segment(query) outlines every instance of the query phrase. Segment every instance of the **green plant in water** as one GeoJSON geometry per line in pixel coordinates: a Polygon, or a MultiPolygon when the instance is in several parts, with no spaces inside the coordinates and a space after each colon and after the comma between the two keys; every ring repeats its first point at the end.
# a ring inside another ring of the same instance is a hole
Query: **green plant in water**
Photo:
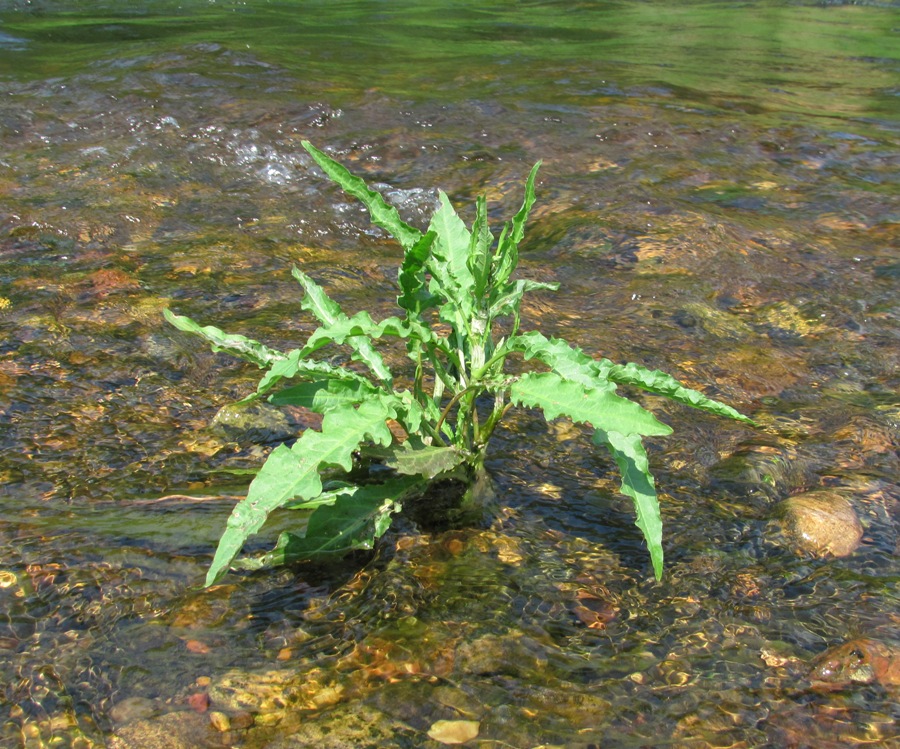
{"type": "Polygon", "coordinates": [[[377,321],[365,310],[350,316],[309,276],[295,267],[292,273],[305,292],[300,306],[320,322],[302,347],[285,352],[166,311],[166,319],[179,329],[203,336],[214,348],[243,358],[266,370],[252,398],[267,397],[273,404],[302,406],[324,415],[320,431],[308,429],[289,447],[283,444],[273,450],[229,518],[205,582],[211,586],[232,567],[249,569],[372,548],[405,502],[427,496],[428,486],[462,487],[454,509],[462,518],[480,502],[485,485],[483,464],[490,438],[511,405],[541,408],[547,420],[562,416],[593,427],[593,443],[606,447],[621,470],[621,491],[633,500],[637,524],[645,538],[657,579],[663,570],[662,525],[658,501],[642,437],[667,435],[673,430],[635,402],[616,394],[617,384],[633,386],[709,412],[751,423],[749,418],[658,371],[592,358],[563,340],[520,330],[520,304],[526,291],[558,289],[558,284],[513,278],[526,221],[535,199],[536,163],[527,180],[523,205],[496,239],[489,229],[485,197],[477,199],[473,227],[467,228],[442,191],[439,206],[424,234],[401,220],[398,212],[360,179],[307,142],[302,144],[326,175],[366,206],[373,222],[398,240],[404,251],[398,275],[400,315],[377,321]],[[270,514],[281,507],[305,511],[303,532],[281,534],[273,550],[257,558],[237,558],[247,538],[259,531],[270,514]],[[415,372],[408,387],[399,386],[378,349],[388,339],[402,339],[415,372]],[[358,367],[338,366],[316,356],[325,346],[345,346],[358,367]],[[530,371],[507,371],[510,356],[539,364],[530,371]],[[405,438],[398,438],[389,427],[392,420],[402,426],[405,438]],[[362,470],[378,464],[382,470],[362,470]]]}

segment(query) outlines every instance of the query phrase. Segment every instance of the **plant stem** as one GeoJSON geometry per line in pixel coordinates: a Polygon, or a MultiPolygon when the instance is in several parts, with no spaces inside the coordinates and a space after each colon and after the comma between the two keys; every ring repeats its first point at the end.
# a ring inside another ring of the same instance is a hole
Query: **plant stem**
{"type": "Polygon", "coordinates": [[[460,400],[471,388],[466,387],[455,394],[444,408],[438,421],[434,429],[439,432],[442,425],[453,406],[457,404],[460,400]]]}

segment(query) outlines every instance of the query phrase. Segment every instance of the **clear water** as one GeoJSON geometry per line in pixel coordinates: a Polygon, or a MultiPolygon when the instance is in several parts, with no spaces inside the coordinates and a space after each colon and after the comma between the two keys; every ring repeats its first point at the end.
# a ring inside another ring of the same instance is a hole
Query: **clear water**
{"type": "Polygon", "coordinates": [[[239,745],[254,747],[437,745],[425,733],[436,720],[478,720],[481,746],[889,746],[896,738],[896,688],[875,683],[822,692],[806,680],[809,660],[829,646],[859,635],[897,642],[898,363],[897,290],[897,5],[889,4],[593,2],[251,2],[0,2],[0,685],[0,744],[14,746],[102,746],[115,732],[124,746],[239,745]],[[536,213],[523,249],[522,274],[562,283],[562,291],[530,301],[525,325],[565,336],[591,352],[664,369],[755,416],[757,432],[648,400],[676,430],[651,450],[666,523],[667,576],[657,584],[608,460],[590,450],[585,434],[525,413],[513,418],[490,457],[504,510],[491,527],[430,536],[403,522],[370,560],[233,577],[211,592],[198,587],[232,501],[268,448],[209,430],[216,410],[250,391],[255,372],[203,350],[162,324],[164,306],[282,346],[300,338],[313,324],[300,314],[290,266],[301,263],[350,309],[390,310],[398,249],[313,171],[298,142],[307,137],[395,195],[409,221],[424,224],[439,186],[461,207],[485,191],[498,219],[515,211],[529,167],[543,158],[536,213]],[[846,559],[819,559],[791,552],[770,519],[777,500],[822,485],[848,495],[866,528],[862,546],[846,559]],[[255,727],[216,731],[192,695],[210,692],[213,709],[239,715],[226,686],[237,681],[256,689],[255,727]]]}

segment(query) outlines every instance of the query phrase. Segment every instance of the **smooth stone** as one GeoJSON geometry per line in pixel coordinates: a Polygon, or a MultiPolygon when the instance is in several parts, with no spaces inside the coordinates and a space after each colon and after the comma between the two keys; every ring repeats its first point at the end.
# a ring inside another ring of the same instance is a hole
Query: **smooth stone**
{"type": "Polygon", "coordinates": [[[776,506],[776,517],[781,521],[784,531],[796,550],[822,556],[844,557],[850,554],[859,546],[863,533],[863,528],[854,509],[849,501],[836,492],[824,489],[811,491],[788,498],[776,506]]]}
{"type": "Polygon", "coordinates": [[[452,745],[464,743],[478,736],[480,728],[479,721],[461,720],[438,720],[432,725],[428,731],[428,736],[434,740],[444,744],[452,745]]]}

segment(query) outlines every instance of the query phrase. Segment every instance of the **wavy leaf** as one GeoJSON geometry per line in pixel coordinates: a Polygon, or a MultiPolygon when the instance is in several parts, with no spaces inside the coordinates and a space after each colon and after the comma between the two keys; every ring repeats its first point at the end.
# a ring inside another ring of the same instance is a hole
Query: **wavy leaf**
{"type": "Polygon", "coordinates": [[[164,309],[163,314],[166,320],[180,330],[198,335],[208,341],[216,352],[223,351],[251,362],[262,368],[266,367],[285,358],[285,353],[272,349],[257,341],[238,334],[229,334],[214,326],[201,326],[189,317],[174,314],[169,309],[164,309]]]}
{"type": "MultiPolygon", "coordinates": [[[[338,304],[327,295],[325,291],[306,274],[294,267],[291,272],[297,281],[303,286],[306,293],[301,303],[302,308],[313,313],[325,328],[335,328],[349,320],[338,304]]],[[[374,347],[371,340],[364,334],[347,336],[343,339],[355,352],[355,358],[361,361],[384,383],[390,387],[393,377],[380,354],[374,347]]]]}
{"type": "Polygon", "coordinates": [[[532,207],[535,201],[535,192],[534,185],[537,173],[542,162],[538,161],[532,168],[526,182],[524,203],[514,217],[509,230],[504,229],[498,244],[497,252],[494,257],[492,273],[494,286],[498,288],[504,286],[518,265],[518,246],[524,237],[525,226],[532,207]]]}
{"type": "Polygon", "coordinates": [[[350,317],[342,315],[330,324],[320,326],[308,339],[303,350],[303,356],[310,354],[331,343],[340,344],[346,343],[355,347],[359,346],[360,340],[348,340],[352,339],[367,339],[372,340],[387,336],[402,338],[409,338],[414,330],[410,325],[396,317],[387,318],[379,323],[375,323],[367,311],[361,311],[350,317]]]}
{"type": "Polygon", "coordinates": [[[480,304],[488,285],[491,267],[491,250],[494,238],[489,229],[486,198],[480,195],[476,201],[476,214],[470,237],[470,245],[467,252],[467,266],[474,283],[470,292],[475,303],[480,304]]]}
{"type": "Polygon", "coordinates": [[[233,566],[245,569],[256,569],[331,556],[341,556],[356,550],[373,549],[375,541],[385,533],[390,524],[392,515],[399,512],[405,499],[421,491],[422,481],[417,477],[402,477],[378,484],[351,487],[335,493],[330,502],[320,506],[311,514],[304,536],[282,532],[274,549],[261,557],[239,560],[233,566]]]}
{"type": "Polygon", "coordinates": [[[257,396],[265,395],[282,380],[297,377],[305,377],[313,379],[330,378],[352,383],[357,383],[359,387],[372,386],[368,379],[347,368],[333,365],[326,362],[307,359],[301,359],[301,350],[292,350],[286,354],[285,358],[274,363],[261,379],[257,387],[257,396]]]}
{"type": "Polygon", "coordinates": [[[424,269],[431,255],[431,249],[437,234],[433,231],[429,231],[411,247],[405,251],[404,258],[398,276],[398,281],[401,291],[398,301],[399,306],[406,310],[413,316],[418,316],[425,309],[436,306],[440,300],[428,294],[425,279],[424,269]]]}
{"type": "Polygon", "coordinates": [[[606,359],[596,362],[606,378],[616,383],[640,387],[647,391],[664,396],[686,405],[714,414],[750,424],[756,424],[753,420],[726,404],[708,397],[696,390],[685,387],[673,377],[659,370],[649,370],[637,364],[616,365],[606,359]]]}
{"type": "Polygon", "coordinates": [[[548,420],[561,416],[565,416],[576,422],[589,424],[593,427],[625,434],[666,435],[673,431],[669,426],[658,421],[654,415],[636,403],[615,394],[613,385],[588,387],[580,383],[567,380],[555,373],[526,373],[511,385],[510,400],[515,404],[541,408],[548,420]]]}
{"type": "Polygon", "coordinates": [[[331,379],[304,383],[286,388],[274,394],[269,398],[269,402],[277,406],[291,405],[304,407],[321,414],[343,407],[357,405],[385,392],[367,383],[331,379]]]}
{"type": "Polygon", "coordinates": [[[664,555],[662,544],[662,520],[653,477],[649,469],[649,460],[639,435],[635,434],[626,435],[616,432],[607,432],[599,428],[594,434],[593,440],[596,445],[604,444],[609,450],[618,466],[622,480],[621,489],[622,493],[632,498],[636,514],[636,524],[643,534],[649,550],[654,571],[657,580],[662,579],[664,555]]]}
{"type": "Polygon", "coordinates": [[[511,338],[506,345],[511,349],[522,351],[526,359],[537,358],[567,379],[579,382],[588,386],[601,380],[638,387],[650,392],[668,397],[676,401],[707,412],[752,424],[752,420],[725,404],[708,397],[698,391],[685,387],[673,377],[659,370],[652,371],[633,363],[618,366],[607,360],[595,360],[588,356],[580,349],[562,340],[553,338],[549,339],[539,332],[534,331],[511,338]]]}
{"type": "Polygon", "coordinates": [[[361,201],[369,211],[372,222],[386,230],[401,243],[405,250],[415,245],[422,236],[421,232],[404,222],[395,207],[389,205],[379,193],[369,188],[362,179],[352,174],[343,166],[305,140],[301,144],[327,176],[339,185],[345,192],[361,201]]]}
{"type": "Polygon", "coordinates": [[[555,291],[559,289],[559,284],[555,282],[541,282],[524,279],[520,279],[493,292],[490,304],[489,316],[493,318],[517,313],[523,296],[526,292],[534,290],[546,290],[555,291]]]}
{"type": "Polygon", "coordinates": [[[440,446],[412,445],[408,441],[402,445],[365,450],[365,454],[378,459],[401,475],[418,475],[426,479],[432,479],[441,474],[451,470],[465,462],[470,456],[465,452],[454,447],[440,446]]]}
{"type": "Polygon", "coordinates": [[[473,313],[473,302],[471,292],[474,282],[468,263],[471,234],[442,190],[439,194],[441,207],[432,217],[429,229],[436,234],[427,268],[439,283],[443,294],[467,317],[473,313]]]}
{"type": "Polygon", "coordinates": [[[393,438],[384,420],[397,414],[378,399],[362,403],[358,408],[348,407],[332,410],[324,417],[321,432],[308,429],[291,449],[283,445],[275,448],[250,486],[248,496],[235,507],[227,523],[206,578],[207,587],[217,581],[226,571],[249,537],[259,531],[272,511],[297,498],[312,499],[323,491],[319,470],[328,466],[338,466],[348,472],[352,466],[352,454],[367,437],[377,444],[389,445],[393,438]]]}

